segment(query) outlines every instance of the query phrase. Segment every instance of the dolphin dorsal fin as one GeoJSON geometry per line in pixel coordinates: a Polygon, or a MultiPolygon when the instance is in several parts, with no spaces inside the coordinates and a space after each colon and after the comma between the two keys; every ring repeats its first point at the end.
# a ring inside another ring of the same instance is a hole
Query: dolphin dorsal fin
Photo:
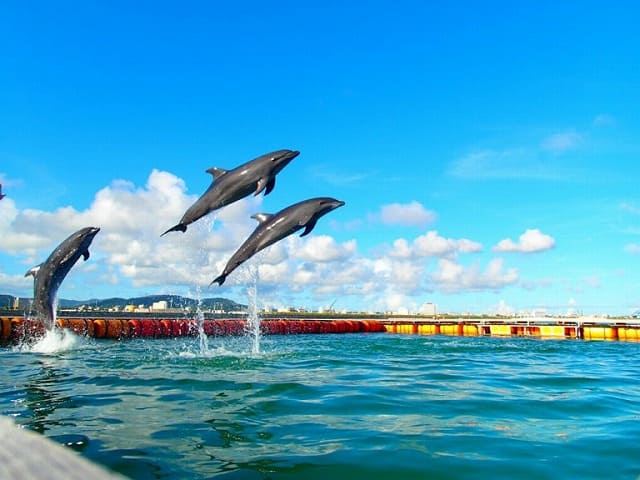
{"type": "Polygon", "coordinates": [[[42,264],[40,264],[38,265],[33,267],[26,272],[24,276],[26,277],[30,275],[34,277],[35,278],[42,264]]]}
{"type": "Polygon", "coordinates": [[[215,180],[217,179],[228,172],[227,170],[221,168],[215,167],[214,167],[207,169],[206,172],[211,174],[215,180]]]}
{"type": "Polygon", "coordinates": [[[259,213],[251,216],[251,218],[253,218],[257,220],[259,224],[262,224],[270,219],[274,215],[267,213],[259,213]]]}

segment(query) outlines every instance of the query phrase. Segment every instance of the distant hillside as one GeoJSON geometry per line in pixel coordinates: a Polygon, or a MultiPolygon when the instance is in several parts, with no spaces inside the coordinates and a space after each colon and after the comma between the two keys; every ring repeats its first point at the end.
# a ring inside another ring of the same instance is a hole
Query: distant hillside
{"type": "MultiPolygon", "coordinates": [[[[170,308],[186,308],[193,309],[198,305],[198,301],[191,298],[174,295],[152,295],[143,297],[125,298],[93,299],[79,301],[75,300],[59,299],[59,308],[76,308],[83,305],[101,309],[107,309],[116,307],[123,308],[127,305],[131,305],[149,307],[155,302],[166,301],[170,308]]],[[[226,312],[246,310],[247,306],[228,299],[216,297],[217,298],[207,298],[201,300],[201,308],[204,310],[221,310],[226,312]]],[[[15,296],[0,294],[0,309],[9,308],[13,308],[15,296]]],[[[19,298],[19,309],[27,309],[30,304],[31,298],[19,298]]]]}

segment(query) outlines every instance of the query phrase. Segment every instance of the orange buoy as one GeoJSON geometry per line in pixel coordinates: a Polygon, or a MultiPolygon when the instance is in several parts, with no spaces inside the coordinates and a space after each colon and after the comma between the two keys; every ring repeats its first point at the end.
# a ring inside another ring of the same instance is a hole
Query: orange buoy
{"type": "Polygon", "coordinates": [[[228,329],[229,334],[234,335],[244,335],[246,331],[246,322],[243,320],[233,319],[235,320],[228,320],[229,324],[228,329]]]}
{"type": "Polygon", "coordinates": [[[163,319],[158,322],[157,326],[156,335],[159,337],[168,337],[173,335],[172,328],[172,321],[168,319],[163,319]]]}
{"type": "Polygon", "coordinates": [[[118,339],[122,338],[123,334],[123,322],[119,319],[110,319],[106,321],[106,337],[113,339],[118,339]]]}
{"type": "Polygon", "coordinates": [[[93,335],[94,338],[102,338],[106,337],[107,331],[107,321],[103,319],[96,319],[92,320],[94,332],[93,335]]]}
{"type": "Polygon", "coordinates": [[[0,339],[5,342],[11,338],[12,330],[12,325],[10,317],[1,317],[0,322],[0,339]]]}
{"type": "Polygon", "coordinates": [[[216,320],[215,323],[216,331],[215,335],[222,336],[226,334],[226,332],[225,321],[221,320],[216,320]]]}
{"type": "Polygon", "coordinates": [[[66,326],[69,330],[78,335],[87,335],[88,331],[86,319],[76,318],[66,319],[66,326]]]}
{"type": "Polygon", "coordinates": [[[140,323],[141,327],[140,332],[142,337],[155,337],[157,333],[157,321],[150,319],[140,319],[140,323]]]}
{"type": "Polygon", "coordinates": [[[128,319],[127,322],[129,326],[130,336],[134,337],[138,337],[142,336],[142,328],[139,320],[137,319],[128,319]]]}
{"type": "Polygon", "coordinates": [[[303,333],[303,326],[301,321],[296,320],[292,320],[290,321],[289,322],[289,332],[293,334],[298,334],[303,333]]]}
{"type": "Polygon", "coordinates": [[[211,320],[204,320],[202,323],[202,331],[203,329],[205,335],[208,336],[214,336],[215,334],[215,321],[211,320]]]}
{"type": "Polygon", "coordinates": [[[179,337],[183,336],[187,336],[191,334],[192,330],[195,331],[195,322],[188,320],[180,319],[182,320],[173,320],[172,325],[172,331],[173,335],[179,337]]]}

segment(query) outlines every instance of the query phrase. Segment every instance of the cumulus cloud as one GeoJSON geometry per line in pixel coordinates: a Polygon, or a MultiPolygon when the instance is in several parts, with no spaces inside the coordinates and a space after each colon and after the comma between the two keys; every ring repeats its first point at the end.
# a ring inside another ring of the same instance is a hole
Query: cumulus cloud
{"type": "Polygon", "coordinates": [[[482,250],[482,244],[466,239],[451,239],[440,236],[437,231],[430,231],[425,234],[415,238],[411,244],[405,239],[398,239],[394,241],[392,250],[389,253],[390,257],[401,258],[440,257],[455,255],[457,253],[476,253],[482,250]]]}
{"type": "Polygon", "coordinates": [[[491,290],[498,290],[506,286],[515,284],[518,280],[518,271],[512,268],[505,270],[504,261],[500,258],[495,258],[490,261],[483,272],[477,263],[469,267],[466,267],[450,259],[440,259],[437,270],[431,276],[433,282],[443,291],[450,293],[464,291],[491,290]]]}
{"type": "Polygon", "coordinates": [[[493,247],[493,251],[498,252],[508,252],[531,253],[552,249],[555,245],[555,241],[553,237],[543,233],[538,229],[528,229],[520,236],[517,243],[508,238],[500,241],[497,245],[493,247]]]}
{"type": "Polygon", "coordinates": [[[356,241],[352,240],[340,245],[336,242],[334,238],[326,235],[318,235],[320,236],[311,237],[299,248],[295,255],[298,258],[311,262],[327,262],[344,260],[355,253],[357,246],[356,241]]]}
{"type": "Polygon", "coordinates": [[[515,311],[514,307],[507,304],[504,300],[500,300],[498,305],[494,306],[489,309],[489,313],[493,313],[499,315],[506,316],[510,316],[514,315],[515,311]]]}
{"type": "MultiPolygon", "coordinates": [[[[209,215],[188,227],[187,233],[173,232],[161,237],[161,233],[177,223],[184,212],[198,197],[187,194],[184,180],[168,172],[153,170],[144,185],[138,186],[124,180],[116,180],[98,191],[89,207],[82,211],[69,206],[48,210],[20,210],[8,196],[0,204],[0,256],[12,256],[27,268],[43,261],[55,246],[75,230],[89,225],[102,227],[90,248],[91,260],[76,265],[60,290],[61,297],[83,299],[104,295],[129,296],[137,289],[140,295],[155,293],[199,294],[205,296],[244,294],[246,285],[259,277],[261,294],[273,304],[325,305],[338,298],[345,304],[361,305],[364,310],[385,311],[416,310],[426,292],[451,292],[488,289],[497,290],[518,282],[518,272],[505,266],[501,259],[490,260],[483,268],[477,263],[467,266],[460,264],[457,259],[461,254],[481,252],[482,245],[470,239],[447,238],[436,231],[429,231],[412,239],[398,239],[385,249],[372,247],[373,254],[360,252],[356,239],[341,241],[318,230],[303,239],[294,234],[263,251],[234,271],[223,287],[208,287],[210,281],[221,272],[231,255],[253,230],[257,224],[250,216],[261,211],[262,196],[246,198],[209,215]]],[[[394,218],[403,224],[422,225],[433,220],[433,215],[418,202],[386,206],[381,211],[380,220],[394,218]]],[[[28,296],[33,280],[23,278],[24,270],[0,272],[0,291],[28,296]]],[[[318,225],[330,230],[330,223],[323,218],[318,225]]]]}
{"type": "Polygon", "coordinates": [[[541,146],[542,149],[553,153],[562,153],[569,150],[575,149],[583,141],[582,135],[574,131],[568,131],[566,132],[556,133],[549,136],[542,141],[541,146]]]}
{"type": "Polygon", "coordinates": [[[382,206],[380,213],[378,217],[383,224],[388,225],[399,225],[423,227],[433,222],[436,217],[435,213],[427,209],[420,203],[415,201],[405,204],[395,203],[382,206]]]}
{"type": "Polygon", "coordinates": [[[630,243],[632,244],[627,244],[624,249],[627,253],[634,255],[640,255],[640,244],[634,243],[630,243]]]}

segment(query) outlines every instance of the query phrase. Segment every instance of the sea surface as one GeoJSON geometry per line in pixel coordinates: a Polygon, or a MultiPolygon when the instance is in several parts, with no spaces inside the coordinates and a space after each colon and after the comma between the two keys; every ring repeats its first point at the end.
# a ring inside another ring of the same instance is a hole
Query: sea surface
{"type": "Polygon", "coordinates": [[[262,337],[257,354],[250,338],[210,338],[201,345],[197,338],[108,341],[75,338],[42,354],[31,348],[0,348],[0,412],[21,425],[69,446],[96,463],[134,479],[458,479],[462,478],[557,479],[638,479],[640,472],[640,343],[516,338],[427,336],[387,334],[344,334],[340,335],[299,335],[262,337]]]}

